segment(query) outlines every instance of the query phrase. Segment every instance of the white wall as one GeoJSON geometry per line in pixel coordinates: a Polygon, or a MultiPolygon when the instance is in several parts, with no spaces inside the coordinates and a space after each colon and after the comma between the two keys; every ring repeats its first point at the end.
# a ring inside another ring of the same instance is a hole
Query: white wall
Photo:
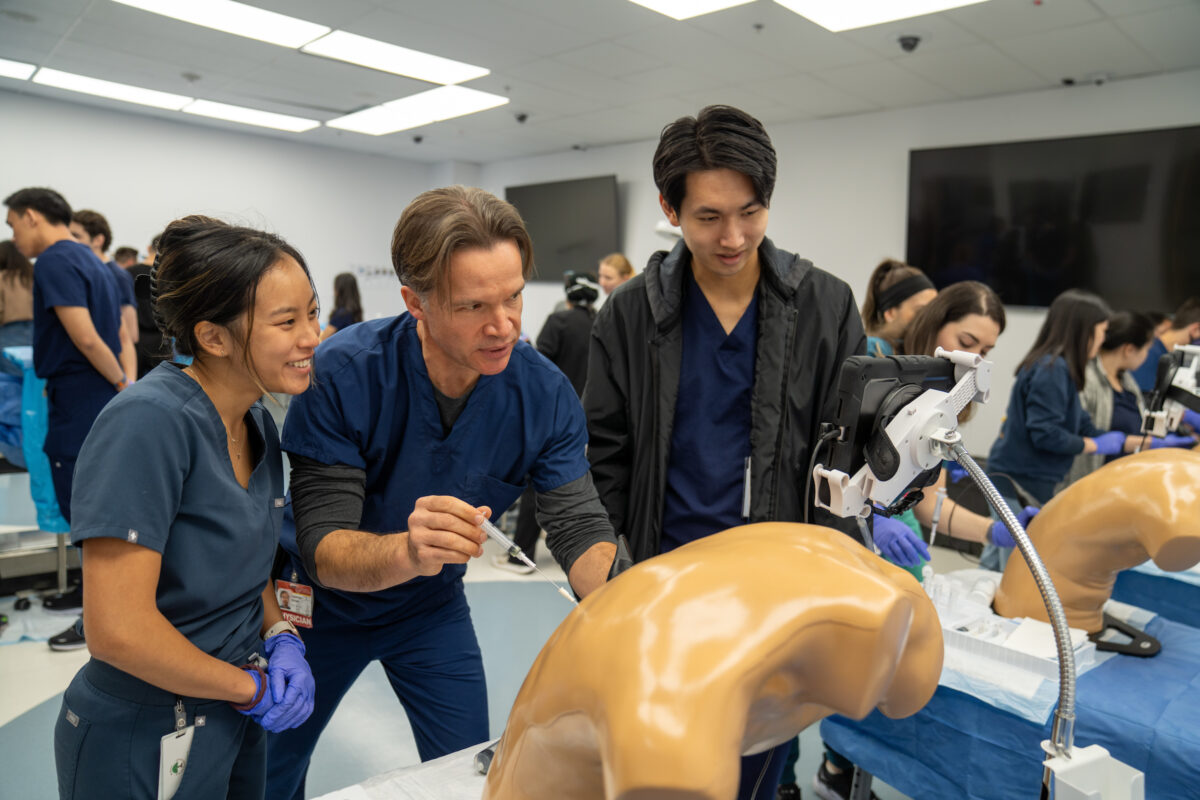
{"type": "Polygon", "coordinates": [[[62,193],[74,209],[93,208],[106,216],[114,232],[114,246],[130,245],[144,253],[149,240],[174,218],[196,212],[279,233],[306,256],[327,316],[331,304],[333,275],[343,271],[358,272],[367,317],[397,313],[403,306],[390,259],[390,236],[399,214],[413,196],[434,186],[433,168],[421,163],[319,147],[7,92],[0,92],[0,152],[4,153],[2,196],[25,186],[48,186],[62,193]]]}
{"type": "MultiPolygon", "coordinates": [[[[909,149],[1061,137],[1200,124],[1200,70],[1097,85],[1088,85],[768,127],[779,155],[779,174],[768,233],[779,246],[797,252],[846,280],[860,298],[871,270],[883,258],[905,256],[908,158],[909,149]]],[[[639,269],[653,250],[668,247],[671,243],[652,229],[661,216],[650,170],[654,141],[486,164],[481,173],[482,186],[499,194],[507,185],[616,173],[621,191],[624,248],[639,269]]],[[[993,399],[963,431],[970,451],[985,455],[1000,426],[1015,367],[1032,342],[1044,313],[1030,309],[1009,309],[1009,326],[993,356],[996,364],[993,399]]],[[[526,327],[536,331],[549,308],[542,305],[541,296],[529,297],[526,327]]]]}

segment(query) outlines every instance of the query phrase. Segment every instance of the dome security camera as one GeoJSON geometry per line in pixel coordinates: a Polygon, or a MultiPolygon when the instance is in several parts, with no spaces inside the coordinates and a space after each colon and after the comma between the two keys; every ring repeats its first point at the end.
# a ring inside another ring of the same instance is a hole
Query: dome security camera
{"type": "Polygon", "coordinates": [[[899,37],[898,41],[901,48],[905,53],[910,53],[916,50],[921,40],[921,36],[911,35],[904,35],[899,37]]]}

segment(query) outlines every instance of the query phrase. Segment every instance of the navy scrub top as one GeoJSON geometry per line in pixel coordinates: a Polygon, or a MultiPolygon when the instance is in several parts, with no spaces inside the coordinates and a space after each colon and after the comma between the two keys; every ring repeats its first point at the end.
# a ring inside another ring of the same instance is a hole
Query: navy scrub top
{"type": "MultiPolygon", "coordinates": [[[[566,376],[525,341],[517,343],[504,372],[481,376],[449,433],[445,434],[423,357],[414,317],[404,315],[355,324],[323,343],[316,353],[314,386],[290,403],[283,434],[284,450],[325,464],[350,466],[366,471],[365,497],[359,529],[378,533],[404,532],[417,499],[431,495],[451,495],[499,514],[519,497],[528,478],[539,493],[553,490],[584,476],[590,468],[585,455],[587,432],[581,404],[566,376]]],[[[314,586],[315,603],[345,619],[361,624],[382,624],[404,618],[428,606],[445,602],[446,592],[457,590],[466,565],[445,565],[438,575],[417,577],[400,585],[372,593],[345,592],[314,586]]],[[[283,532],[283,546],[299,560],[290,513],[283,532]]]]}
{"type": "Polygon", "coordinates": [[[690,271],[684,286],[682,326],[682,352],[679,383],[666,480],[661,545],[663,553],[694,540],[745,523],[742,513],[745,485],[745,460],[750,456],[751,410],[757,335],[757,293],[728,336],[690,271]]]}
{"type": "Polygon", "coordinates": [[[247,490],[237,482],[227,449],[226,430],[213,404],[198,384],[175,365],[162,364],[115,398],[100,413],[79,454],[72,498],[72,543],[100,537],[122,539],[151,549],[163,555],[155,602],[165,617],[200,650],[234,664],[257,648],[263,617],[261,594],[268,582],[283,513],[282,463],[274,421],[259,402],[249,410],[246,421],[256,462],[247,490]]]}
{"type": "Polygon", "coordinates": [[[114,261],[105,263],[117,285],[120,306],[130,306],[136,309],[137,305],[133,276],[129,272],[114,261]]]}
{"type": "Polygon", "coordinates": [[[1130,372],[1135,382],[1144,393],[1150,393],[1154,388],[1158,363],[1162,355],[1166,354],[1168,350],[1161,340],[1156,337],[1152,343],[1146,358],[1138,368],[1130,372]]]}
{"type": "Polygon", "coordinates": [[[62,240],[48,247],[36,260],[34,275],[34,364],[37,377],[48,378],[94,369],[89,361],[75,346],[53,308],[57,306],[86,307],[98,334],[115,355],[120,354],[120,299],[117,284],[105,266],[87,246],[73,240],[62,240]]]}

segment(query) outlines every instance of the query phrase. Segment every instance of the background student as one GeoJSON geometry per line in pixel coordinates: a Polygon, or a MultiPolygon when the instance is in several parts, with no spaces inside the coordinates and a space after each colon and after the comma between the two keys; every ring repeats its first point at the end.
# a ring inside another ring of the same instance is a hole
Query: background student
{"type": "Polygon", "coordinates": [[[862,317],[867,336],[867,354],[877,356],[893,355],[898,350],[906,329],[917,312],[936,297],[937,291],[932,282],[918,268],[887,258],[875,268],[869,279],[862,307],[862,317]]]}
{"type": "Polygon", "coordinates": [[[337,332],[363,320],[362,304],[358,286],[355,276],[348,272],[343,272],[334,277],[334,307],[330,314],[328,322],[321,334],[321,340],[324,341],[337,332]]]}
{"type": "MultiPolygon", "coordinates": [[[[1055,486],[1065,477],[1076,455],[1081,453],[1111,455],[1121,452],[1126,440],[1124,432],[1099,430],[1081,404],[1077,393],[1084,386],[1087,363],[1097,355],[1103,342],[1112,311],[1097,295],[1077,290],[1068,290],[1053,300],[1035,342],[1019,366],[1001,430],[989,453],[987,472],[1006,501],[1017,511],[1027,504],[1041,506],[1053,496],[1055,486]]],[[[985,545],[980,565],[993,570],[1002,570],[1012,549],[985,545]]]]}

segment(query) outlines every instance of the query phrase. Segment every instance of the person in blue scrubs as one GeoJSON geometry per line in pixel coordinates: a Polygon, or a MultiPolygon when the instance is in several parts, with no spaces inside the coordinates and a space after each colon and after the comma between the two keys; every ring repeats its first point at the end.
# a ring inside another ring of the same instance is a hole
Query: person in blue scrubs
{"type": "Polygon", "coordinates": [[[927,276],[917,268],[892,259],[885,259],[873,271],[868,281],[862,307],[862,317],[867,335],[867,354],[874,356],[891,356],[899,350],[907,328],[918,311],[937,297],[937,290],[927,276]]]}
{"type": "MultiPolygon", "coordinates": [[[[43,449],[49,460],[55,493],[63,518],[71,522],[71,489],[77,455],[92,424],[105,404],[130,382],[120,360],[132,347],[120,324],[119,296],[114,281],[101,261],[88,248],[73,239],[68,226],[73,212],[61,194],[46,188],[27,188],[14,193],[4,200],[15,246],[27,257],[36,260],[34,272],[34,367],[37,375],[46,380],[47,428],[43,449]]],[[[82,606],[82,592],[78,589],[47,598],[44,604],[53,611],[72,611],[82,606]]],[[[74,627],[50,640],[53,649],[76,649],[85,645],[82,636],[74,627]]]]}
{"type": "Polygon", "coordinates": [[[1138,368],[1130,370],[1134,381],[1144,394],[1153,390],[1157,373],[1157,366],[1161,356],[1173,350],[1176,346],[1196,343],[1200,338],[1200,297],[1193,296],[1187,299],[1175,312],[1168,327],[1154,339],[1144,361],[1138,368]]]}
{"type": "Polygon", "coordinates": [[[315,292],[301,254],[276,236],[202,217],[174,221],[164,233],[156,277],[156,310],[164,335],[174,338],[179,353],[193,357],[189,366],[165,362],[109,404],[99,416],[79,455],[71,538],[82,550],[90,659],[65,692],[54,738],[60,798],[158,798],[195,799],[264,797],[267,731],[298,726],[311,712],[315,687],[296,628],[282,619],[269,579],[284,507],[282,460],[274,423],[258,399],[268,392],[296,394],[308,388],[319,333],[315,292]]]}
{"type": "MultiPolygon", "coordinates": [[[[1098,296],[1079,290],[1067,290],[1053,300],[1035,342],[1019,366],[1001,430],[989,452],[987,473],[1013,511],[1020,511],[1025,504],[1042,506],[1052,498],[1056,486],[1066,475],[1076,455],[1082,453],[1112,455],[1122,452],[1127,446],[1125,433],[1098,429],[1080,403],[1079,393],[1085,382],[1085,370],[1089,361],[1097,355],[1103,342],[1112,311],[1098,296]]],[[[985,545],[980,564],[987,569],[1002,571],[1013,548],[985,545]]]]}
{"type": "MultiPolygon", "coordinates": [[[[90,248],[94,254],[107,268],[117,287],[120,305],[122,331],[135,346],[138,340],[137,306],[133,276],[114,261],[108,259],[107,252],[112,240],[111,228],[105,217],[94,210],[82,209],[74,212],[69,227],[73,237],[90,248]]],[[[122,368],[131,379],[137,374],[137,353],[135,347],[129,347],[121,355],[122,368]]]]}
{"type": "Polygon", "coordinates": [[[294,535],[285,527],[283,543],[291,557],[282,574],[292,599],[311,592],[313,607],[305,640],[319,690],[314,716],[300,728],[269,737],[269,797],[302,799],[308,763],[319,737],[346,691],[368,664],[379,660],[410,721],[422,761],[483,743],[489,736],[485,678],[462,582],[466,562],[483,554],[483,520],[511,505],[531,481],[547,543],[579,595],[587,595],[607,580],[617,550],[611,527],[591,482],[585,451],[587,436],[582,409],[567,377],[520,338],[523,287],[532,270],[532,246],[520,216],[511,205],[482,190],[457,186],[422,193],[404,210],[393,234],[392,256],[408,313],[353,325],[324,342],[317,352],[315,387],[290,404],[282,444],[289,454],[294,535]]]}
{"type": "MultiPolygon", "coordinates": [[[[1171,433],[1162,438],[1143,434],[1143,421],[1146,411],[1144,398],[1131,373],[1144,363],[1155,339],[1153,319],[1145,314],[1123,311],[1112,315],[1098,355],[1087,366],[1084,385],[1080,392],[1081,404],[1098,428],[1125,433],[1129,444],[1122,453],[1106,456],[1095,454],[1081,454],[1076,457],[1063,483],[1056,487],[1058,491],[1123,455],[1131,449],[1152,449],[1164,447],[1194,447],[1198,442],[1193,436],[1171,433]]],[[[1200,415],[1189,410],[1184,422],[1200,419],[1200,415]]]]}
{"type": "MultiPolygon", "coordinates": [[[[621,286],[603,305],[593,326],[584,404],[589,424],[589,457],[602,500],[618,533],[628,537],[634,561],[646,560],[695,540],[748,522],[810,520],[858,536],[857,524],[805,506],[804,490],[812,481],[807,472],[820,425],[831,410],[837,373],[846,357],[865,352],[865,335],[851,289],[842,281],[775,245],[765,236],[778,159],[761,122],[732,106],[711,106],[664,127],[654,158],[654,176],[664,214],[683,234],[673,251],[653,254],[646,269],[621,286]]],[[[739,798],[774,797],[789,743],[742,758],[739,798]]]]}

